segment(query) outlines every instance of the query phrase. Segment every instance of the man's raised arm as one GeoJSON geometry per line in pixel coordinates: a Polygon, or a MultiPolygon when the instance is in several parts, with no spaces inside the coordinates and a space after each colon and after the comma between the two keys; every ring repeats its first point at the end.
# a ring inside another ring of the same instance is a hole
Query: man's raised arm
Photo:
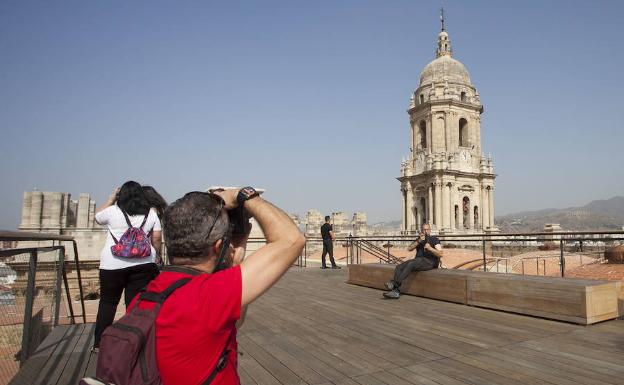
{"type": "Polygon", "coordinates": [[[267,244],[253,253],[241,263],[242,287],[242,306],[246,306],[256,299],[277,282],[299,256],[305,244],[305,238],[289,216],[280,209],[260,197],[256,197],[245,202],[245,208],[256,220],[263,230],[267,244]]]}

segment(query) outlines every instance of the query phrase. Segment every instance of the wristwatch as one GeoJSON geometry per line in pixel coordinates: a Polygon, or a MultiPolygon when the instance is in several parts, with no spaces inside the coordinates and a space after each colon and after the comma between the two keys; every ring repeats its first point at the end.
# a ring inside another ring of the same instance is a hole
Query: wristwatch
{"type": "Polygon", "coordinates": [[[242,207],[245,201],[251,199],[260,195],[253,187],[247,186],[249,187],[244,187],[239,190],[237,197],[237,202],[239,207],[242,207]]]}

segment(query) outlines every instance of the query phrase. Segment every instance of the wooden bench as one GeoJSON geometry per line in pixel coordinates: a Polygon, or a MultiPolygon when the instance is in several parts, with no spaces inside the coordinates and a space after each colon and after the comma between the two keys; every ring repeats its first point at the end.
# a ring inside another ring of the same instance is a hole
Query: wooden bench
{"type": "MultiPolygon", "coordinates": [[[[437,269],[424,272],[414,272],[404,282],[401,289],[402,293],[476,306],[513,312],[586,325],[618,317],[618,296],[621,290],[621,282],[537,276],[445,269],[437,269]]],[[[349,265],[348,278],[347,283],[381,289],[385,289],[384,283],[392,279],[395,265],[383,264],[366,264],[362,265],[349,265]]]]}

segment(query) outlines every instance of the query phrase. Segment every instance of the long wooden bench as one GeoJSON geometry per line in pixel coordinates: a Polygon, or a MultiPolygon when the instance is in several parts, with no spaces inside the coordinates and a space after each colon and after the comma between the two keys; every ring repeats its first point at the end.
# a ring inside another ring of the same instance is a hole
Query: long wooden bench
{"type": "MultiPolygon", "coordinates": [[[[621,282],[537,276],[445,269],[437,269],[429,271],[412,273],[404,282],[401,289],[402,293],[481,307],[501,310],[587,325],[618,317],[618,298],[621,288],[621,282]]],[[[392,278],[395,265],[383,264],[364,264],[362,265],[349,265],[348,283],[380,289],[385,289],[384,283],[392,278]]]]}

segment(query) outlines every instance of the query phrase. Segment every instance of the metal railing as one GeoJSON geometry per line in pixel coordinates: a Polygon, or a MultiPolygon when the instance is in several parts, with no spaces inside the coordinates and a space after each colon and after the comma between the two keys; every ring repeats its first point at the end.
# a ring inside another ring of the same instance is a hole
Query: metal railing
{"type": "MultiPolygon", "coordinates": [[[[479,252],[480,257],[460,263],[456,266],[446,266],[450,268],[464,268],[511,273],[538,275],[558,275],[564,277],[566,273],[566,263],[572,261],[575,266],[598,262],[607,247],[624,241],[624,231],[577,231],[573,232],[498,233],[462,234],[437,235],[445,248],[454,248],[467,249],[479,252]],[[529,252],[540,255],[521,256],[529,252]],[[557,265],[555,273],[553,265],[557,265]]],[[[413,254],[401,257],[396,253],[391,253],[390,250],[406,249],[415,239],[417,235],[395,235],[397,236],[340,237],[335,240],[334,245],[340,245],[346,248],[346,252],[336,259],[346,260],[346,264],[355,263],[363,263],[365,254],[369,261],[377,259],[381,263],[397,263],[413,258],[413,254]]],[[[311,254],[318,253],[321,238],[308,236],[304,256],[306,263],[311,254]]]]}
{"type": "Polygon", "coordinates": [[[86,322],[86,317],[77,245],[73,237],[53,234],[0,231],[0,245],[4,246],[0,251],[0,353],[0,378],[11,378],[19,368],[35,351],[40,343],[53,328],[61,323],[76,324],[76,318],[82,318],[82,322],[86,322]],[[74,310],[66,269],[66,243],[71,243],[82,314],[77,315],[74,310]]]}

